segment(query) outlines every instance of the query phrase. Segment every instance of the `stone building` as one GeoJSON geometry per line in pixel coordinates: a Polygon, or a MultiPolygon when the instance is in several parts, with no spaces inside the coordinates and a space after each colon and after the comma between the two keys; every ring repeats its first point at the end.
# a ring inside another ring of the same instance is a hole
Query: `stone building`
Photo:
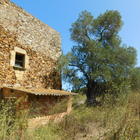
{"type": "MultiPolygon", "coordinates": [[[[0,79],[1,95],[6,97],[17,96],[22,96],[24,92],[33,100],[37,101],[46,102],[45,98],[49,98],[53,95],[57,95],[61,96],[72,95],[72,93],[68,92],[61,91],[61,79],[60,74],[56,71],[56,67],[58,59],[61,54],[61,45],[60,34],[56,31],[50,27],[28,13],[8,0],[0,0],[0,79]]],[[[55,101],[55,97],[52,100],[53,103],[55,101]]]]}
{"type": "Polygon", "coordinates": [[[35,87],[50,88],[61,89],[61,84],[59,74],[54,71],[56,66],[57,60],[61,53],[61,44],[60,37],[59,33],[47,25],[43,23],[36,18],[26,12],[12,3],[7,0],[1,0],[0,7],[0,71],[0,86],[12,86],[35,87]]]}

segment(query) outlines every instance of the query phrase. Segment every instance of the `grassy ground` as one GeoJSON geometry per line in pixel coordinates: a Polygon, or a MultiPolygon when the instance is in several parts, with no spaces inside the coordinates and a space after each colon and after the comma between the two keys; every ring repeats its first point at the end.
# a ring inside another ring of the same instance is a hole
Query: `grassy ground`
{"type": "MultiPolygon", "coordinates": [[[[100,139],[107,140],[140,140],[140,93],[136,92],[135,93],[125,94],[120,95],[117,99],[110,96],[105,96],[101,106],[95,107],[90,107],[88,108],[84,105],[85,97],[81,95],[76,97],[74,100],[74,104],[72,113],[68,116],[65,117],[63,121],[58,124],[54,124],[52,123],[46,126],[44,126],[32,131],[28,131],[24,129],[26,125],[26,121],[22,121],[26,118],[21,116],[20,119],[16,119],[16,122],[14,126],[12,126],[7,123],[11,118],[6,117],[6,111],[0,112],[0,139],[5,140],[20,140],[22,137],[22,140],[96,140],[100,139]]],[[[24,116],[26,115],[21,115],[24,116]]]]}
{"type": "MultiPolygon", "coordinates": [[[[116,100],[112,97],[108,96],[106,96],[102,105],[97,107],[92,107],[88,108],[83,104],[81,104],[85,98],[81,96],[76,98],[74,102],[74,109],[72,113],[64,119],[61,123],[57,125],[58,124],[48,126],[48,129],[52,128],[51,129],[52,136],[54,136],[58,137],[62,140],[92,140],[97,139],[102,140],[100,139],[107,140],[139,140],[140,138],[140,94],[138,93],[132,93],[125,95],[126,94],[121,95],[116,100]]],[[[41,128],[37,130],[35,131],[45,131],[43,130],[45,129],[41,128]]],[[[52,139],[51,137],[50,140],[52,139]]]]}

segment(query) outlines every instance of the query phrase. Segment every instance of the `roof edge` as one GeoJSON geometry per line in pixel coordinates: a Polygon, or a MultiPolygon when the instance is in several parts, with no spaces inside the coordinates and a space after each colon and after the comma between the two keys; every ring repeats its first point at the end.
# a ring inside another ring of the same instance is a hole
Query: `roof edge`
{"type": "Polygon", "coordinates": [[[64,96],[77,95],[77,93],[70,92],[62,90],[51,89],[39,88],[31,88],[17,87],[2,87],[2,89],[9,89],[17,91],[22,92],[29,94],[39,95],[48,96],[64,96]]]}

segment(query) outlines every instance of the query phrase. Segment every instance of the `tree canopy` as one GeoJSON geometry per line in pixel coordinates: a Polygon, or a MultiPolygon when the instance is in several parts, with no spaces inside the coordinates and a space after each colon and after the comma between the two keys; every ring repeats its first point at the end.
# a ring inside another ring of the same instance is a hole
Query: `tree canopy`
{"type": "Polygon", "coordinates": [[[71,83],[75,90],[82,88],[86,88],[87,102],[88,104],[92,104],[96,102],[96,96],[103,93],[109,93],[116,94],[122,91],[120,90],[129,88],[129,84],[130,74],[131,69],[134,68],[136,61],[136,51],[133,47],[122,45],[121,39],[118,34],[122,26],[122,22],[120,12],[111,10],[113,11],[107,11],[96,18],[94,18],[90,12],[86,11],[81,12],[78,18],[72,25],[70,29],[71,37],[75,44],[72,48],[71,52],[61,58],[61,63],[63,67],[62,71],[64,79],[71,83]]]}
{"type": "Polygon", "coordinates": [[[133,91],[140,91],[140,67],[134,67],[136,68],[132,69],[131,74],[131,79],[130,77],[131,81],[131,87],[133,91]]]}

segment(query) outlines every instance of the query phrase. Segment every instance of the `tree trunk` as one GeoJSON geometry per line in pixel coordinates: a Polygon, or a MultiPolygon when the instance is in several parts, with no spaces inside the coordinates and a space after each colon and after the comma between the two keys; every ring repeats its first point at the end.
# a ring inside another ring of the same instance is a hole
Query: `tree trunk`
{"type": "Polygon", "coordinates": [[[94,88],[95,90],[95,86],[96,84],[93,80],[91,83],[90,81],[87,85],[87,90],[86,94],[87,98],[87,102],[86,100],[87,105],[91,106],[96,104],[96,94],[94,88]]]}

